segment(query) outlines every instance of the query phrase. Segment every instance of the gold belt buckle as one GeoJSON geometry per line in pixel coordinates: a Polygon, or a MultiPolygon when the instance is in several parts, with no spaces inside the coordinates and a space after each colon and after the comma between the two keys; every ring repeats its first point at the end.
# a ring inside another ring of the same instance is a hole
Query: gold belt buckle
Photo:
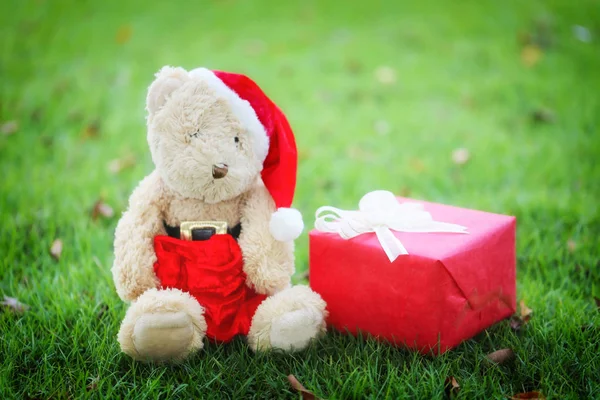
{"type": "Polygon", "coordinates": [[[227,234],[228,225],[226,221],[185,221],[180,223],[180,239],[192,241],[192,231],[195,229],[200,229],[211,228],[215,230],[215,234],[227,234]]]}

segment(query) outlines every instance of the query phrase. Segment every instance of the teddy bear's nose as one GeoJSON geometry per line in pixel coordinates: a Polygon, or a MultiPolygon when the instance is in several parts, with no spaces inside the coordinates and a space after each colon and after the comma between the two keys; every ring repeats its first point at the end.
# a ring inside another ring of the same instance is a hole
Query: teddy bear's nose
{"type": "Polygon", "coordinates": [[[226,176],[228,171],[228,167],[226,164],[220,163],[221,164],[217,164],[213,165],[212,170],[212,174],[214,179],[220,179],[226,176]]]}

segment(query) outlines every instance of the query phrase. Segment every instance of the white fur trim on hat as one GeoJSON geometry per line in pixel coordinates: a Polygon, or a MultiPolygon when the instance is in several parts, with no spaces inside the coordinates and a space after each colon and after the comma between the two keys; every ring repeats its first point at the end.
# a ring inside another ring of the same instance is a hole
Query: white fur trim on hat
{"type": "Polygon", "coordinates": [[[199,79],[207,83],[212,89],[216,91],[217,95],[224,97],[229,103],[234,114],[253,137],[254,147],[255,153],[263,162],[268,154],[269,144],[269,139],[263,126],[257,116],[255,111],[252,107],[249,102],[241,98],[210,70],[205,68],[197,68],[188,72],[191,78],[199,79]]]}
{"type": "Polygon", "coordinates": [[[284,242],[292,241],[298,238],[304,229],[304,225],[301,214],[297,209],[291,208],[280,208],[272,214],[269,226],[271,234],[276,240],[284,242]]]}

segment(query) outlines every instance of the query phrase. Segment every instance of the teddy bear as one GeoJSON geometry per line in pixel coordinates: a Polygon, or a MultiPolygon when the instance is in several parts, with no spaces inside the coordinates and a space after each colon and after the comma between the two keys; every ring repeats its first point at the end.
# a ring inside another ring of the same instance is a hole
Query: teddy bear
{"type": "Polygon", "coordinates": [[[245,335],[250,348],[255,351],[273,349],[296,351],[304,349],[312,340],[325,332],[327,312],[325,301],[307,286],[291,286],[291,276],[294,272],[294,240],[300,235],[303,225],[300,213],[291,207],[296,181],[297,155],[294,135],[284,114],[251,79],[244,75],[200,68],[187,71],[183,68],[165,66],[157,74],[147,93],[147,139],[155,169],[141,181],[130,197],[128,207],[117,224],[114,243],[115,256],[112,272],[118,296],[130,304],[119,330],[118,339],[122,351],[136,360],[160,362],[181,361],[203,348],[205,338],[215,343],[226,343],[238,335],[245,335]]]}

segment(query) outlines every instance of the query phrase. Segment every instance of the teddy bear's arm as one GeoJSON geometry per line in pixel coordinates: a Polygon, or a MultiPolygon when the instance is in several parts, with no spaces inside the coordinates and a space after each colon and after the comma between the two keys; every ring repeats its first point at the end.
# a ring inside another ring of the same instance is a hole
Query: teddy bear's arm
{"type": "Polygon", "coordinates": [[[274,239],[269,229],[269,222],[272,214],[275,210],[274,202],[264,186],[258,186],[250,191],[243,207],[241,216],[242,230],[239,241],[244,260],[244,271],[247,276],[247,284],[259,293],[271,295],[289,286],[291,276],[294,272],[294,247],[293,242],[281,242],[274,239]]]}
{"type": "Polygon", "coordinates": [[[114,245],[115,253],[115,258],[112,269],[113,279],[119,296],[126,301],[133,301],[148,289],[158,287],[158,281],[154,272],[153,267],[156,260],[153,244],[154,237],[164,232],[162,216],[160,205],[160,180],[155,172],[144,179],[134,191],[129,200],[129,207],[119,221],[116,228],[114,245]]]}

